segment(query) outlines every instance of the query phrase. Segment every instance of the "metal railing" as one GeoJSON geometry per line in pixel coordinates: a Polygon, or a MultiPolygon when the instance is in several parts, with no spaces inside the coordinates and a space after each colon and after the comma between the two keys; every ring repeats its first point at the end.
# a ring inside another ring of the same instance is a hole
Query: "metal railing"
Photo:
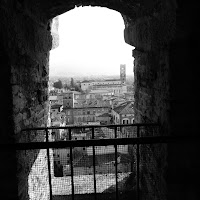
{"type": "Polygon", "coordinates": [[[72,196],[72,200],[74,200],[75,191],[74,190],[74,185],[73,158],[73,154],[72,147],[79,147],[92,146],[93,152],[93,165],[94,187],[94,196],[95,200],[97,199],[96,195],[97,195],[96,181],[95,158],[95,146],[101,146],[114,145],[115,149],[115,162],[116,190],[116,194],[115,198],[118,200],[118,191],[117,168],[117,145],[136,145],[136,178],[137,200],[141,199],[140,198],[140,168],[139,170],[140,162],[140,145],[143,144],[170,143],[168,142],[185,142],[187,143],[191,141],[194,143],[195,139],[191,137],[177,137],[163,136],[159,136],[159,132],[156,136],[141,137],[140,133],[141,127],[152,128],[150,127],[156,128],[158,132],[160,129],[159,124],[144,124],[140,124],[112,125],[79,126],[57,127],[46,127],[25,129],[22,131],[45,131],[46,135],[46,140],[43,142],[18,143],[14,144],[10,144],[6,145],[6,148],[18,150],[41,149],[46,149],[47,151],[48,168],[50,195],[50,199],[53,199],[52,188],[52,184],[50,156],[49,150],[53,148],[70,148],[70,156],[71,176],[72,196]],[[55,129],[59,130],[60,129],[68,129],[69,139],[64,141],[49,141],[49,131],[55,130],[55,129]],[[92,134],[92,138],[87,140],[72,140],[72,130],[81,128],[86,128],[90,129],[92,134]],[[102,127],[110,128],[114,130],[115,138],[103,139],[95,139],[95,129],[98,128],[104,128],[102,127]],[[135,127],[134,133],[131,137],[127,138],[117,138],[117,127],[122,128],[135,127]]]}

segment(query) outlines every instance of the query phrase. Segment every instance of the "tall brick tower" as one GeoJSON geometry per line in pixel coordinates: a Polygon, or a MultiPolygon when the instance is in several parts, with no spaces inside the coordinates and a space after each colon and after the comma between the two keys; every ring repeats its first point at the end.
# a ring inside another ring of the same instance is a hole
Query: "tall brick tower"
{"type": "Polygon", "coordinates": [[[120,67],[120,79],[122,83],[126,83],[126,65],[125,64],[121,64],[120,67]]]}

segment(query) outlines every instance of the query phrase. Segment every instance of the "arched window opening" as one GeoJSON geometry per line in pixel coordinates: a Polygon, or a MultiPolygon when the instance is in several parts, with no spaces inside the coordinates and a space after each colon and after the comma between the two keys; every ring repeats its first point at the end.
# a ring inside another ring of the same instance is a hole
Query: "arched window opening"
{"type": "MultiPolygon", "coordinates": [[[[60,112],[68,114],[66,125],[86,125],[95,123],[104,124],[130,124],[129,120],[123,120],[118,112],[113,112],[116,107],[121,105],[125,101],[129,102],[125,94],[129,92],[128,89],[133,83],[134,79],[133,68],[133,60],[132,53],[133,47],[125,43],[124,38],[124,29],[125,27],[123,19],[119,12],[105,8],[89,7],[77,8],[57,17],[56,20],[58,26],[59,38],[59,46],[50,51],[50,71],[49,69],[50,80],[49,85],[50,95],[56,96],[54,90],[59,91],[59,95],[63,102],[63,110],[60,112]],[[68,112],[70,108],[70,114],[68,112]]],[[[73,151],[75,153],[73,162],[76,163],[80,159],[84,160],[92,152],[90,147],[75,147],[73,151]]],[[[106,148],[102,147],[96,151],[100,157],[104,154],[109,154],[112,158],[114,151],[113,147],[106,148]]],[[[76,139],[80,138],[84,139],[91,138],[91,133],[86,131],[78,134],[72,131],[72,138],[76,139]]],[[[107,130],[107,133],[103,133],[99,128],[98,134],[95,138],[101,137],[113,138],[112,130],[107,130]]],[[[105,174],[110,173],[103,163],[99,163],[97,173],[103,170],[105,174]]],[[[122,171],[129,173],[124,164],[121,164],[122,171]]],[[[122,130],[118,126],[117,133],[121,138],[122,130]]],[[[127,153],[126,148],[122,148],[121,153],[127,153]]],[[[109,158],[110,160],[106,161],[108,163],[113,160],[109,158]]],[[[50,99],[56,99],[57,97],[52,98],[50,99]]],[[[78,170],[75,167],[74,171],[78,170]]],[[[90,163],[85,163],[85,165],[90,163]]]]}

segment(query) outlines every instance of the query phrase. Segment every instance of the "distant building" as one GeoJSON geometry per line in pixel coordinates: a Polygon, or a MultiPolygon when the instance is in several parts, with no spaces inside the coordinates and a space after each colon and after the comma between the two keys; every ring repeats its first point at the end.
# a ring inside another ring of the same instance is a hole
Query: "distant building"
{"type": "Polygon", "coordinates": [[[125,84],[126,82],[126,65],[124,64],[125,65],[121,64],[120,67],[120,79],[122,84],[125,84]]]}
{"type": "Polygon", "coordinates": [[[109,91],[110,94],[111,92],[113,96],[114,95],[118,96],[123,95],[123,93],[127,92],[127,87],[124,83],[123,85],[120,79],[112,79],[114,80],[97,81],[83,81],[81,84],[81,89],[84,91],[89,91],[89,92],[93,90],[93,91],[102,90],[100,91],[105,90],[109,91]]]}
{"type": "Polygon", "coordinates": [[[81,93],[76,91],[68,91],[66,92],[65,92],[61,95],[63,95],[63,107],[66,108],[64,107],[69,108],[74,108],[75,100],[80,98],[78,97],[81,96],[81,93]]]}
{"type": "Polygon", "coordinates": [[[129,101],[132,100],[134,100],[134,94],[130,92],[126,92],[128,93],[124,93],[125,99],[129,101]]]}
{"type": "Polygon", "coordinates": [[[85,81],[81,82],[81,89],[84,91],[90,90],[103,89],[114,87],[120,86],[121,84],[121,80],[119,79],[110,79],[112,80],[96,81],[85,81]]]}
{"type": "Polygon", "coordinates": [[[51,112],[50,110],[51,115],[57,114],[63,110],[63,105],[61,104],[53,104],[51,107],[51,112]]]}
{"type": "Polygon", "coordinates": [[[53,105],[58,104],[63,105],[63,96],[59,95],[57,95],[53,94],[55,95],[50,95],[49,98],[50,105],[53,105]]]}
{"type": "Polygon", "coordinates": [[[55,93],[63,93],[64,89],[62,87],[61,89],[53,87],[51,91],[53,90],[55,93]]]}
{"type": "Polygon", "coordinates": [[[129,124],[134,123],[134,116],[133,103],[132,101],[129,101],[125,102],[116,107],[112,110],[112,114],[113,120],[115,124],[129,124]]]}
{"type": "Polygon", "coordinates": [[[66,108],[66,107],[62,110],[65,112],[66,118],[66,124],[73,124],[74,122],[73,112],[73,108],[66,108]]]}
{"type": "MultiPolygon", "coordinates": [[[[66,124],[66,116],[64,112],[62,112],[63,106],[59,104],[55,104],[51,106],[50,110],[51,126],[56,127],[64,127],[66,124]]],[[[52,138],[50,138],[54,141],[58,141],[61,140],[62,136],[65,132],[67,130],[61,129],[55,129],[57,130],[52,130],[51,133],[52,138]]]]}
{"type": "Polygon", "coordinates": [[[63,94],[63,105],[64,109],[65,107],[72,108],[74,107],[74,95],[73,91],[68,91],[64,93],[63,94]]]}
{"type": "Polygon", "coordinates": [[[111,107],[109,103],[104,101],[101,101],[93,99],[94,100],[86,100],[83,102],[79,104],[75,104],[74,108],[66,108],[65,106],[64,110],[66,114],[66,120],[67,124],[85,123],[92,122],[96,122],[96,116],[105,113],[110,113],[111,111],[111,107]]]}
{"type": "Polygon", "coordinates": [[[91,90],[88,94],[91,100],[92,99],[103,99],[103,96],[106,95],[112,96],[114,94],[111,90],[107,90],[103,89],[105,90],[101,89],[103,90],[91,90]]]}
{"type": "Polygon", "coordinates": [[[113,85],[109,84],[102,84],[100,85],[94,85],[93,88],[95,90],[106,90],[104,89],[111,91],[109,92],[113,92],[111,93],[116,96],[120,96],[120,95],[122,96],[126,91],[127,93],[127,86],[124,84],[111,84],[113,85]]]}
{"type": "Polygon", "coordinates": [[[111,124],[111,118],[112,118],[111,114],[107,113],[102,113],[104,114],[101,114],[97,116],[96,117],[96,121],[98,121],[102,124],[111,124]]]}

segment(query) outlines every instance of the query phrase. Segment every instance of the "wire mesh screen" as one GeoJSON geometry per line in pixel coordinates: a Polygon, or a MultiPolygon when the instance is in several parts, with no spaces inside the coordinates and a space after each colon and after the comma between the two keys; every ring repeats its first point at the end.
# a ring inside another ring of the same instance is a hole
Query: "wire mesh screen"
{"type": "MultiPolygon", "coordinates": [[[[72,147],[65,148],[53,149],[54,176],[52,178],[52,190],[54,198],[61,198],[61,194],[63,199],[68,198],[72,198],[73,193],[75,199],[87,194],[92,194],[95,199],[99,198],[104,199],[114,197],[115,199],[117,191],[120,200],[120,195],[125,191],[132,191],[134,182],[132,180],[136,162],[133,157],[133,145],[127,145],[90,146],[72,147]],[[98,194],[102,194],[100,198],[98,194]]],[[[102,127],[100,128],[78,128],[65,131],[58,140],[79,140],[119,138],[126,137],[122,133],[120,129],[102,127]]]]}
{"type": "Polygon", "coordinates": [[[19,197],[27,197],[24,199],[48,199],[50,195],[49,174],[48,166],[47,151],[46,149],[32,149],[30,150],[18,150],[17,153],[18,171],[17,169],[18,184],[19,182],[18,187],[19,197]]]}
{"type": "Polygon", "coordinates": [[[53,149],[54,165],[54,177],[52,177],[53,181],[52,180],[53,195],[72,195],[72,185],[74,188],[74,195],[78,194],[107,193],[116,193],[116,181],[117,183],[118,191],[123,193],[123,190],[132,190],[132,182],[128,180],[133,168],[135,169],[135,162],[132,162],[131,158],[127,151],[126,153],[119,153],[124,149],[118,150],[123,147],[119,145],[117,149],[117,153],[115,153],[115,147],[110,145],[111,146],[81,147],[73,147],[70,153],[70,148],[60,149],[53,149]],[[108,154],[104,149],[109,149],[108,154]],[[93,156],[93,149],[95,152],[95,156],[93,156]]]}
{"type": "Polygon", "coordinates": [[[148,136],[159,136],[157,128],[141,126],[140,127],[126,126],[113,126],[85,127],[55,128],[26,132],[25,137],[19,142],[26,143],[32,143],[42,142],[46,144],[58,144],[52,148],[47,146],[42,149],[24,150],[20,150],[18,154],[18,174],[21,182],[19,185],[19,193],[26,194],[29,199],[40,199],[44,198],[57,199],[81,199],[85,198],[90,199],[115,199],[119,200],[124,199],[147,199],[148,195],[151,195],[152,199],[157,198],[164,198],[165,191],[160,189],[164,185],[162,169],[165,167],[165,159],[166,145],[162,144],[130,144],[127,139],[122,143],[115,143],[113,139],[112,145],[103,145],[99,141],[97,145],[95,141],[118,138],[118,139],[148,136]],[[26,182],[28,190],[23,192],[23,186],[26,182]],[[88,140],[84,143],[90,146],[85,146],[79,141],[88,140]],[[61,148],[60,145],[62,141],[67,141],[61,148]],[[68,148],[65,144],[69,144],[68,148]]]}

